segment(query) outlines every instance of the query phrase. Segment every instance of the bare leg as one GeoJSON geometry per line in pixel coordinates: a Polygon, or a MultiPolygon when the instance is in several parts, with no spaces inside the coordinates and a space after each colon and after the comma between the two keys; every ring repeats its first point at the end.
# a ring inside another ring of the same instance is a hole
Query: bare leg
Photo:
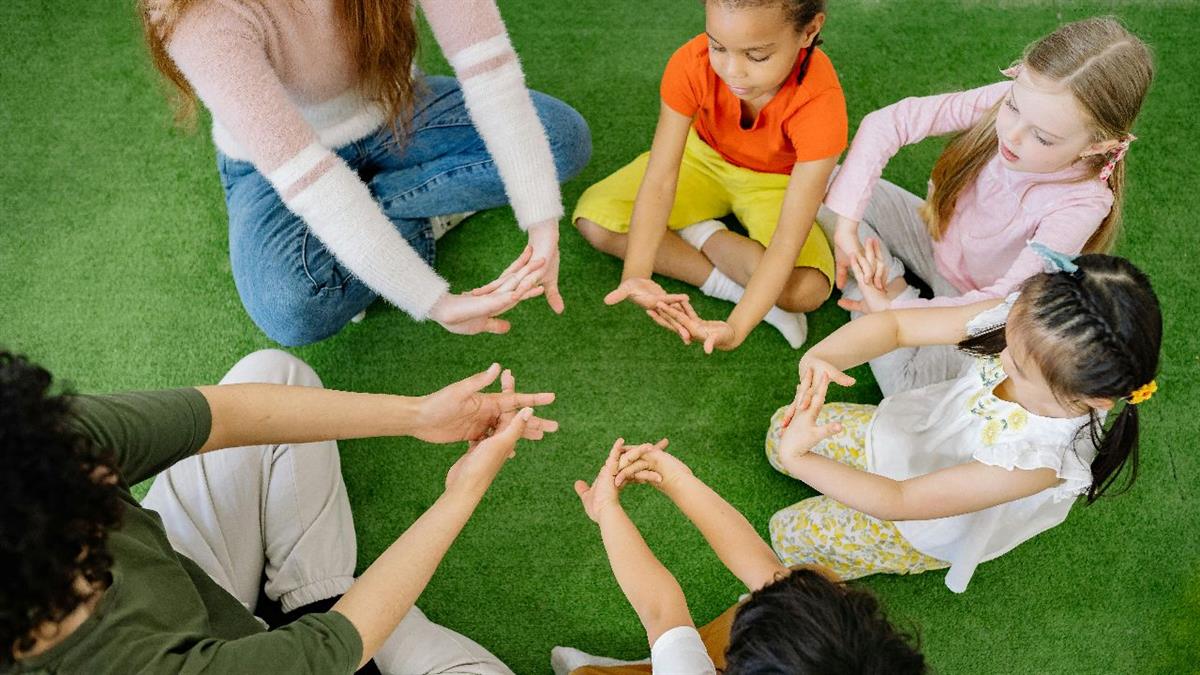
{"type": "MultiPolygon", "coordinates": [[[[676,279],[697,287],[702,286],[712,272],[713,264],[701,253],[681,239],[677,234],[668,230],[661,241],[655,260],[654,271],[665,276],[676,279]]],[[[610,231],[585,218],[578,218],[574,224],[588,242],[596,249],[618,258],[624,259],[629,235],[610,231]]]]}
{"type": "MultiPolygon", "coordinates": [[[[746,286],[765,253],[765,248],[756,241],[726,230],[715,232],[705,243],[701,251],[717,268],[741,286],[746,286]]],[[[818,269],[806,267],[795,268],[776,302],[779,308],[789,312],[809,312],[818,308],[829,295],[829,281],[818,269]]]]}

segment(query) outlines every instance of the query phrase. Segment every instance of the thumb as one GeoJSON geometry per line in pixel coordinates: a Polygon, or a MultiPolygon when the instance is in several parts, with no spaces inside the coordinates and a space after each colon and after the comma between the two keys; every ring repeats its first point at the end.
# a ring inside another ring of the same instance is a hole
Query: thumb
{"type": "Polygon", "coordinates": [[[577,495],[582,499],[586,493],[589,489],[589,485],[585,481],[581,480],[577,480],[574,484],[574,489],[577,495]]]}
{"type": "Polygon", "coordinates": [[[629,294],[629,290],[619,287],[605,296],[604,303],[609,306],[617,304],[627,298],[629,294]]]}
{"type": "Polygon", "coordinates": [[[533,413],[532,407],[525,407],[512,417],[507,426],[498,432],[495,437],[499,437],[507,444],[514,445],[518,439],[522,437],[525,431],[526,426],[533,413]]]}
{"type": "Polygon", "coordinates": [[[712,354],[713,352],[716,340],[716,334],[710,334],[706,339],[704,345],[704,352],[707,354],[712,354]]]}
{"type": "Polygon", "coordinates": [[[855,312],[863,312],[863,307],[862,302],[842,297],[837,301],[838,306],[848,311],[855,312]]]}
{"type": "Polygon", "coordinates": [[[822,440],[829,438],[842,432],[843,430],[842,423],[834,422],[822,426],[817,429],[821,441],[822,440]]]}
{"type": "Polygon", "coordinates": [[[464,381],[468,383],[472,390],[478,392],[492,384],[501,373],[501,369],[499,363],[493,363],[486,370],[471,376],[464,381]]]}
{"type": "Polygon", "coordinates": [[[832,375],[832,380],[836,383],[847,388],[853,386],[856,382],[855,378],[852,377],[841,371],[836,371],[830,375],[832,375]]]}

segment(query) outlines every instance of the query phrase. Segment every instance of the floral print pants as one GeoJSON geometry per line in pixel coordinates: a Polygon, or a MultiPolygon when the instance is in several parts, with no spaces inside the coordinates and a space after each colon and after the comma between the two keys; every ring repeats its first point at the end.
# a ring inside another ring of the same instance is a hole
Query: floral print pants
{"type": "MultiPolygon", "coordinates": [[[[909,574],[949,567],[948,563],[926,555],[913,548],[892,522],[880,520],[850,508],[827,496],[815,496],[781,510],[772,516],[769,529],[774,550],[785,565],[814,564],[826,567],[843,579],[851,579],[878,573],[909,574]]],[[[873,405],[833,402],[824,405],[819,416],[819,423],[841,422],[844,431],[814,446],[812,452],[866,471],[866,434],[876,409],[873,405]]],[[[766,454],[772,466],[781,472],[787,473],[780,465],[778,451],[785,405],[772,417],[765,444],[766,454]]]]}

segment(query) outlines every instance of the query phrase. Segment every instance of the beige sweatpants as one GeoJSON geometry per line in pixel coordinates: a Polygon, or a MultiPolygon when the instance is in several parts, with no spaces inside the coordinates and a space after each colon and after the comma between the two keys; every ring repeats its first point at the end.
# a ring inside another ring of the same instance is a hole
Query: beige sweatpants
{"type": "MultiPolygon", "coordinates": [[[[172,547],[190,558],[253,613],[264,573],[266,596],[281,603],[284,612],[346,592],[354,580],[357,541],[335,441],[295,445],[267,445],[220,450],[183,460],[157,476],[143,504],[161,515],[172,547]]],[[[511,670],[479,644],[431,621],[415,606],[375,656],[376,663],[384,674],[408,675],[432,673],[511,674],[511,670]]],[[[322,387],[320,379],[306,363],[280,350],[263,350],[246,356],[229,371],[220,384],[256,382],[322,387]]]]}
{"type": "MultiPolygon", "coordinates": [[[[906,267],[927,283],[936,296],[957,296],[961,293],[937,271],[930,234],[918,210],[923,202],[921,198],[881,178],[876,183],[860,224],[859,237],[861,242],[870,237],[880,240],[884,258],[890,262],[889,281],[903,275],[906,267]]],[[[870,366],[884,397],[957,377],[968,358],[952,346],[935,345],[922,347],[898,349],[870,361],[870,366]]],[[[822,205],[816,219],[832,243],[836,227],[837,214],[822,205]]],[[[856,300],[862,297],[854,280],[850,277],[843,291],[843,296],[856,300]]],[[[852,321],[862,314],[851,313],[852,321]]]]}

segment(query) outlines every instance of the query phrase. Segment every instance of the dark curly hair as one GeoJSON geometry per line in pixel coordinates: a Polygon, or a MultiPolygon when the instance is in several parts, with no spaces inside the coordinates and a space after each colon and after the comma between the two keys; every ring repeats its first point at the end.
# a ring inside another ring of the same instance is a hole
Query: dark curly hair
{"type": "Polygon", "coordinates": [[[886,617],[877,599],[870,593],[831,579],[810,568],[800,567],[755,592],[738,608],[730,633],[730,644],[726,653],[725,675],[804,675],[922,674],[928,671],[924,658],[909,635],[897,629],[886,617]]]}
{"type": "Polygon", "coordinates": [[[0,569],[0,631],[0,667],[11,665],[18,653],[29,650],[35,644],[34,631],[45,623],[58,623],[97,592],[76,587],[78,578],[86,582],[90,590],[109,584],[112,559],[106,548],[107,532],[119,525],[122,510],[112,456],[98,448],[73,422],[69,393],[54,393],[50,373],[21,356],[0,349],[0,477],[0,569]]]}

